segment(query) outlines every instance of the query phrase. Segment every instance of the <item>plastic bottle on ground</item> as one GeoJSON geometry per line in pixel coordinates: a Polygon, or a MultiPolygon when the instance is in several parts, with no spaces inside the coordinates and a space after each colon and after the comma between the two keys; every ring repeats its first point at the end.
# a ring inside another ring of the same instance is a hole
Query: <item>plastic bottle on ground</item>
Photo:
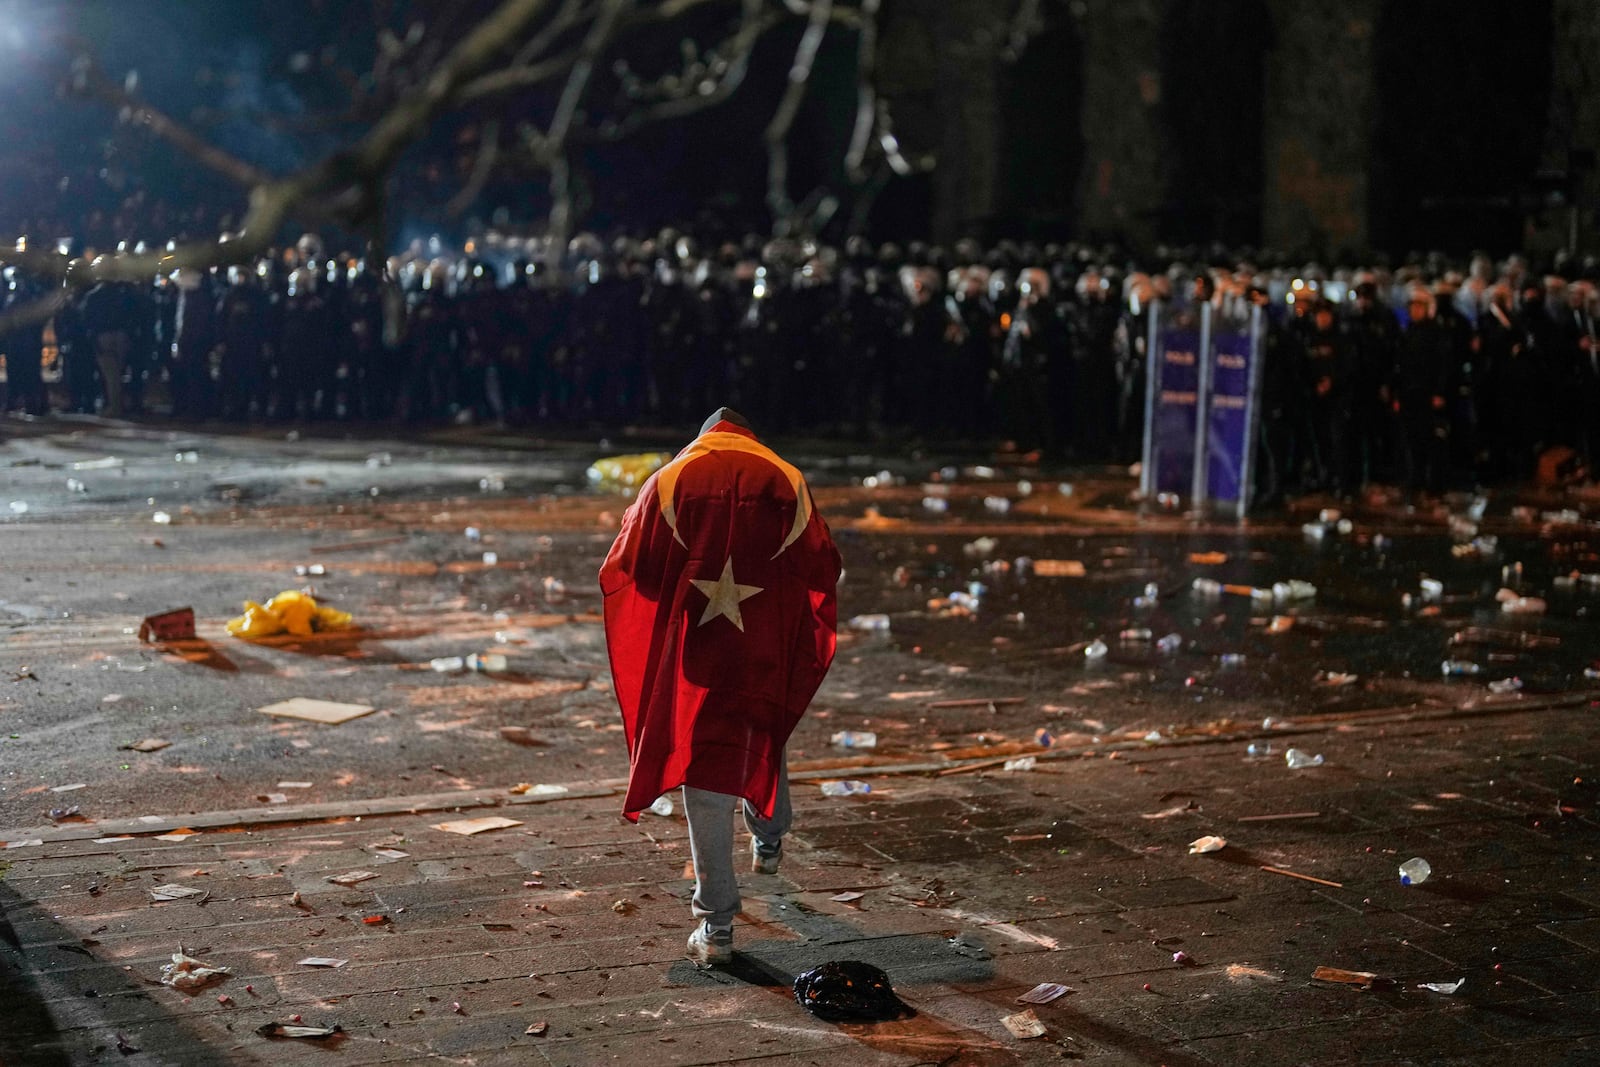
{"type": "Polygon", "coordinates": [[[1289,769],[1295,770],[1318,766],[1324,764],[1324,758],[1321,754],[1313,755],[1307,754],[1295,747],[1289,747],[1285,753],[1286,763],[1289,769]]]}
{"type": "Polygon", "coordinates": [[[877,743],[877,735],[870,731],[839,731],[832,734],[830,744],[846,748],[875,748],[877,743]]]}
{"type": "Polygon", "coordinates": [[[497,673],[504,672],[507,668],[507,659],[505,655],[498,653],[475,654],[466,657],[465,665],[468,669],[476,672],[489,673],[497,673]]]}
{"type": "Polygon", "coordinates": [[[462,657],[455,656],[451,657],[440,657],[430,660],[430,669],[440,673],[450,673],[460,671],[465,668],[465,662],[462,657]]]}
{"type": "Polygon", "coordinates": [[[1482,666],[1470,661],[1452,659],[1441,662],[1441,671],[1444,676],[1461,676],[1476,675],[1482,672],[1482,666]]]}
{"type": "Polygon", "coordinates": [[[659,816],[672,816],[674,809],[674,805],[670,796],[666,795],[662,795],[655,800],[650,806],[648,810],[659,816]]]}
{"type": "Polygon", "coordinates": [[[888,632],[890,628],[890,619],[887,614],[876,613],[853,616],[847,623],[849,629],[862,632],[888,632]]]}
{"type": "Polygon", "coordinates": [[[820,787],[823,796],[836,797],[865,794],[870,792],[871,787],[868,783],[857,780],[832,780],[822,782],[820,787]]]}
{"type": "Polygon", "coordinates": [[[1417,885],[1422,883],[1431,875],[1431,866],[1426,860],[1419,857],[1415,857],[1406,861],[1399,866],[1399,875],[1402,885],[1417,885]]]}
{"type": "Polygon", "coordinates": [[[1093,641],[1085,648],[1084,653],[1086,659],[1091,662],[1103,660],[1108,653],[1108,647],[1103,641],[1097,638],[1093,641]]]}

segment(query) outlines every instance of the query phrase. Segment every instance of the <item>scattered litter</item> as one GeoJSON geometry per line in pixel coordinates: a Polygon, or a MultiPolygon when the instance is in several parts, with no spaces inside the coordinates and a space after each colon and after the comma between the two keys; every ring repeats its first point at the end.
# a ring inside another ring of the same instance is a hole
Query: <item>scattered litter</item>
{"type": "Polygon", "coordinates": [[[207,891],[174,883],[154,887],[150,892],[153,900],[160,902],[177,900],[193,897],[205,896],[207,891]]]}
{"type": "Polygon", "coordinates": [[[531,747],[548,747],[549,742],[534,735],[530,728],[522,726],[502,726],[500,730],[500,735],[503,739],[514,743],[531,747]]]}
{"type": "Polygon", "coordinates": [[[326,1039],[342,1032],[342,1027],[336,1024],[331,1026],[312,1026],[294,1023],[270,1022],[257,1028],[255,1032],[263,1037],[276,1038],[326,1039]]]}
{"type": "Polygon", "coordinates": [[[1324,758],[1322,754],[1310,755],[1294,747],[1286,749],[1285,756],[1286,764],[1290,770],[1296,770],[1324,765],[1324,758]]]}
{"type": "Polygon", "coordinates": [[[890,619],[887,614],[877,613],[857,615],[848,620],[847,625],[848,629],[859,632],[888,632],[890,628],[890,619]]]}
{"type": "Polygon", "coordinates": [[[865,731],[839,731],[832,734],[830,738],[830,744],[845,748],[866,749],[875,748],[877,743],[877,736],[875,732],[865,731]]]}
{"type": "Polygon", "coordinates": [[[80,461],[70,464],[70,469],[75,471],[111,469],[123,467],[123,460],[116,457],[105,457],[98,460],[80,461]]]}
{"type": "Polygon", "coordinates": [[[288,795],[280,792],[276,793],[258,794],[256,798],[258,802],[269,804],[286,804],[288,801],[288,795]]]}
{"type": "Polygon", "coordinates": [[[1360,679],[1357,674],[1331,671],[1321,671],[1316,677],[1316,683],[1323,686],[1332,687],[1342,687],[1354,684],[1360,679]]]}
{"type": "Polygon", "coordinates": [[[48,810],[47,815],[52,821],[59,822],[76,819],[80,816],[81,809],[77,804],[69,807],[55,808],[48,810]]]}
{"type": "Polygon", "coordinates": [[[321,968],[341,968],[347,964],[349,960],[329,957],[312,956],[297,961],[297,965],[321,968]]]}
{"type": "Polygon", "coordinates": [[[1445,677],[1458,676],[1467,676],[1480,674],[1483,668],[1478,664],[1470,661],[1451,659],[1441,662],[1441,672],[1445,677]]]}
{"type": "Polygon", "coordinates": [[[1182,647],[1182,640],[1181,636],[1175,633],[1169,633],[1156,642],[1156,646],[1159,651],[1166,654],[1171,654],[1176,652],[1182,647]]]}
{"type": "Polygon", "coordinates": [[[1040,577],[1086,577],[1086,567],[1081,561],[1073,560],[1040,559],[1033,562],[1033,572],[1040,577]]]}
{"type": "Polygon", "coordinates": [[[1458,991],[1464,983],[1464,977],[1452,982],[1418,983],[1418,988],[1446,995],[1452,995],[1458,991]]]}
{"type": "Polygon", "coordinates": [[[26,514],[29,510],[29,505],[26,501],[14,500],[9,503],[10,510],[16,514],[26,514]]]}
{"type": "Polygon", "coordinates": [[[1226,847],[1227,843],[1226,839],[1221,837],[1208,835],[1197,839],[1189,844],[1189,854],[1205,854],[1219,851],[1226,847]]]}
{"type": "Polygon", "coordinates": [[[1189,967],[1198,966],[1198,962],[1193,959],[1188,953],[1180,950],[1172,954],[1172,962],[1176,965],[1189,967]]]}
{"type": "Polygon", "coordinates": [[[826,1020],[891,1020],[916,1014],[893,991],[886,973],[874,966],[858,961],[830,961],[802,973],[794,980],[793,991],[796,1002],[812,1014],[826,1020]]]}
{"type": "Polygon", "coordinates": [[[409,858],[409,853],[391,848],[383,847],[377,847],[369,850],[371,855],[380,858],[392,861],[409,858]]]}
{"type": "Polygon", "coordinates": [[[871,792],[871,786],[867,782],[855,780],[832,780],[820,782],[821,793],[825,796],[836,797],[863,794],[871,792]]]}
{"type": "Polygon", "coordinates": [[[526,1035],[540,1036],[544,1035],[548,1030],[548,1022],[540,1021],[529,1026],[525,1031],[526,1035]]]}
{"type": "Polygon", "coordinates": [[[852,903],[863,898],[865,894],[857,891],[848,891],[839,893],[830,897],[830,901],[841,903],[852,903]]]}
{"type": "Polygon", "coordinates": [[[138,638],[142,642],[193,640],[196,636],[194,611],[192,607],[183,607],[147,616],[143,620],[138,632],[138,638]]]}
{"type": "Polygon", "coordinates": [[[309,789],[313,787],[313,783],[309,781],[280,781],[277,785],[277,789],[309,789]]]}
{"type": "Polygon", "coordinates": [[[1096,638],[1085,647],[1084,652],[1085,659],[1090,662],[1097,662],[1106,658],[1109,650],[1103,640],[1096,638]]]}
{"type": "Polygon", "coordinates": [[[663,817],[672,816],[674,809],[674,805],[670,796],[666,795],[661,795],[649,806],[648,810],[657,815],[663,817]]]}
{"type": "Polygon", "coordinates": [[[1262,865],[1259,869],[1263,871],[1334,888],[1343,888],[1343,883],[1328,880],[1272,866],[1262,865]]]}
{"type": "Polygon", "coordinates": [[[1002,1017],[1001,1022],[1009,1032],[1019,1039],[1026,1039],[1042,1037],[1047,1031],[1045,1026],[1038,1018],[1031,1008],[1019,1013],[1002,1017]]]}
{"type": "Polygon", "coordinates": [[[1501,601],[1501,610],[1503,614],[1524,615],[1544,614],[1547,609],[1546,601],[1537,597],[1525,597],[1520,596],[1501,601]]]}
{"type": "Polygon", "coordinates": [[[522,825],[522,822],[500,816],[488,816],[471,819],[451,821],[432,825],[434,829],[466,836],[470,836],[485,832],[522,825]]]}
{"type": "Polygon", "coordinates": [[[152,514],[152,521],[157,524],[166,525],[171,524],[172,520],[172,516],[167,512],[158,510],[152,514]]]}
{"type": "Polygon", "coordinates": [[[144,753],[156,752],[171,746],[171,742],[161,738],[151,737],[118,747],[124,750],[129,750],[144,753]]]}
{"type": "Polygon", "coordinates": [[[1523,689],[1523,683],[1519,677],[1511,677],[1505,679],[1488,682],[1488,688],[1492,693],[1501,694],[1513,693],[1523,689]]]}
{"type": "Polygon", "coordinates": [[[74,791],[86,788],[86,783],[75,783],[71,784],[53,787],[50,791],[56,793],[61,793],[74,791]]]}
{"type": "Polygon", "coordinates": [[[349,629],[352,625],[352,617],[349,613],[319,605],[311,595],[295,590],[286,590],[273,597],[263,605],[249,600],[244,602],[244,614],[228,621],[226,628],[230,634],[245,639],[255,639],[287,633],[292,636],[309,636],[314,632],[349,629]]]}
{"type": "Polygon", "coordinates": [[[379,876],[374,872],[363,870],[357,870],[338,875],[327,877],[326,881],[334,884],[349,887],[379,876]]]}
{"type": "Polygon", "coordinates": [[[673,454],[664,451],[607,457],[597,460],[587,468],[586,477],[590,487],[597,489],[631,491],[637,489],[653,473],[673,458],[673,454]]]}
{"type": "Polygon", "coordinates": [[[1069,987],[1058,983],[1040,983],[1032,989],[1016,998],[1016,1003],[1039,1004],[1046,1004],[1072,991],[1069,987]]]}
{"type": "Polygon", "coordinates": [[[1414,857],[1401,864],[1398,870],[1401,883],[1406,886],[1423,884],[1431,874],[1431,866],[1426,860],[1419,857],[1414,857]]]}
{"type": "Polygon", "coordinates": [[[140,1048],[133,1045],[125,1035],[118,1031],[114,1036],[115,1044],[117,1051],[124,1056],[135,1054],[139,1052],[140,1048]]]}
{"type": "Polygon", "coordinates": [[[1218,551],[1191,553],[1188,562],[1199,565],[1219,565],[1227,562],[1228,554],[1218,551]]]}
{"type": "Polygon", "coordinates": [[[1294,616],[1274,615],[1267,627],[1267,632],[1275,635],[1287,632],[1294,627],[1296,620],[1294,616]]]}
{"type": "Polygon", "coordinates": [[[260,713],[275,717],[296,719],[331,725],[337,725],[372,713],[376,709],[366,705],[332,702],[314,698],[296,697],[256,709],[260,713]]]}
{"type": "Polygon", "coordinates": [[[318,563],[307,565],[296,565],[294,569],[296,575],[301,577],[310,576],[319,577],[327,575],[325,565],[318,563]]]}
{"type": "Polygon", "coordinates": [[[563,794],[569,791],[566,785],[542,783],[537,784],[531,783],[519,783],[508,790],[508,792],[517,795],[550,796],[563,794]]]}
{"type": "Polygon", "coordinates": [[[1324,966],[1318,966],[1311,977],[1315,980],[1334,983],[1354,985],[1366,990],[1393,987],[1393,980],[1379,977],[1376,973],[1354,971],[1324,966]]]}
{"type": "Polygon", "coordinates": [[[36,846],[40,846],[44,843],[42,839],[25,839],[21,840],[0,842],[0,848],[9,849],[36,846]]]}
{"type": "Polygon", "coordinates": [[[1013,772],[1030,771],[1035,769],[1037,760],[1033,755],[1006,761],[1003,766],[1004,771],[1013,772]]]}
{"type": "MultiPolygon", "coordinates": [[[[198,832],[184,827],[173,831],[155,836],[154,840],[178,843],[185,842],[194,836],[198,836],[198,832]]],[[[156,817],[156,822],[163,821],[156,817]]]]}
{"type": "Polygon", "coordinates": [[[225,966],[209,965],[180,951],[172,954],[171,962],[162,966],[161,983],[187,993],[194,993],[224,979],[231,974],[231,969],[225,966]]]}
{"type": "Polygon", "coordinates": [[[1201,806],[1195,801],[1191,800],[1183,804],[1173,806],[1154,813],[1141,813],[1141,818],[1151,820],[1169,818],[1202,810],[1201,806]]]}
{"type": "Polygon", "coordinates": [[[1254,979],[1262,979],[1281,983],[1282,977],[1268,971],[1246,964],[1227,964],[1225,971],[1226,975],[1231,981],[1239,982],[1254,979]]]}
{"type": "Polygon", "coordinates": [[[998,539],[991,537],[980,537],[962,546],[963,554],[971,558],[989,558],[998,546],[998,539]]]}
{"type": "Polygon", "coordinates": [[[508,668],[508,661],[506,655],[499,653],[487,653],[481,654],[475,653],[466,657],[465,665],[468,670],[480,673],[504,673],[508,668]]]}

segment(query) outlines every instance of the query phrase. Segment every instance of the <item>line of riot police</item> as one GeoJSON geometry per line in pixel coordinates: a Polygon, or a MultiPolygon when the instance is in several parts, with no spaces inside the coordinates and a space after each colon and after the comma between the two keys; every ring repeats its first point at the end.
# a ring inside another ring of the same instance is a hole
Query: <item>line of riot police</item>
{"type": "MultiPolygon", "coordinates": [[[[1459,272],[1445,259],[1413,259],[1397,270],[1262,266],[1242,257],[1161,250],[1142,261],[1111,249],[960,242],[950,247],[750,238],[708,246],[672,229],[642,240],[575,236],[555,267],[539,242],[491,238],[451,255],[418,246],[385,262],[327,255],[315,235],[251,267],[175,272],[147,288],[108,281],[80,290],[53,321],[67,408],[136,416],[161,392],[177,418],[498,422],[514,426],[681,425],[723,402],[736,405],[774,433],[1001,444],[1063,462],[1132,462],[1141,447],[1148,315],[1208,302],[1237,321],[1256,303],[1268,313],[1258,469],[1264,498],[1314,490],[1345,494],[1372,480],[1430,490],[1532,475],[1537,460],[1559,445],[1583,463],[1600,451],[1600,365],[1596,365],[1594,264],[1538,276],[1517,256],[1497,264],[1477,255],[1459,272]]],[[[11,369],[8,406],[44,411],[45,388],[11,352],[40,351],[38,328],[0,339],[11,369]]],[[[35,295],[14,270],[9,305],[35,295]]]]}

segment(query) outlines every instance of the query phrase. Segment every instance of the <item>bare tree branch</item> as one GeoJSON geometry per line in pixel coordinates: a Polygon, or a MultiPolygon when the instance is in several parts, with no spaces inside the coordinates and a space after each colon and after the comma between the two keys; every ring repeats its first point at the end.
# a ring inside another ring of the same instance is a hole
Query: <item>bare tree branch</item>
{"type": "Polygon", "coordinates": [[[858,35],[857,70],[857,108],[851,138],[844,162],[847,174],[852,182],[860,182],[866,179],[863,165],[876,120],[877,110],[876,67],[877,18],[880,0],[862,0],[861,25],[858,35]]]}
{"type": "Polygon", "coordinates": [[[445,206],[446,217],[456,218],[469,207],[483,189],[499,157],[500,120],[491,119],[486,122],[480,138],[480,146],[467,181],[445,206]]]}
{"type": "Polygon", "coordinates": [[[698,86],[690,88],[689,92],[635,111],[603,133],[608,139],[618,139],[651,122],[682,117],[721,103],[729,98],[741,87],[748,72],[750,59],[757,41],[782,20],[779,13],[762,14],[762,0],[743,0],[740,22],[737,30],[725,43],[732,55],[726,70],[709,91],[701,91],[698,86]]]}
{"type": "Polygon", "coordinates": [[[778,107],[763,134],[769,160],[767,201],[776,225],[783,225],[792,211],[792,203],[787,192],[788,164],[787,135],[808,87],[816,56],[828,27],[833,0],[812,0],[806,29],[802,35],[788,75],[788,83],[778,107]]]}
{"type": "Polygon", "coordinates": [[[173,145],[200,163],[248,188],[273,180],[270,174],[206,141],[166,114],[138,97],[124,86],[115,84],[86,56],[81,56],[74,66],[72,78],[74,88],[110,106],[130,124],[142,126],[159,138],[173,145]]]}

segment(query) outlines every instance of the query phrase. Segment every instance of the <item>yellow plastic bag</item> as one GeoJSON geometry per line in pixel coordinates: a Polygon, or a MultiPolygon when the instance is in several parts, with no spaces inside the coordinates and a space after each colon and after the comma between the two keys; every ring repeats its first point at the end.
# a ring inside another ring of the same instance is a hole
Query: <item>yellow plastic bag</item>
{"type": "Polygon", "coordinates": [[[653,452],[608,457],[598,460],[587,469],[587,478],[591,487],[598,489],[633,491],[638,489],[650,475],[672,459],[673,453],[653,452]]]}
{"type": "Polygon", "coordinates": [[[265,605],[250,601],[244,601],[244,614],[226,623],[227,632],[237,637],[255,639],[286,633],[295,636],[308,636],[315,632],[348,628],[353,621],[350,613],[318,605],[314,598],[298,591],[287,590],[273,597],[265,605]]]}

